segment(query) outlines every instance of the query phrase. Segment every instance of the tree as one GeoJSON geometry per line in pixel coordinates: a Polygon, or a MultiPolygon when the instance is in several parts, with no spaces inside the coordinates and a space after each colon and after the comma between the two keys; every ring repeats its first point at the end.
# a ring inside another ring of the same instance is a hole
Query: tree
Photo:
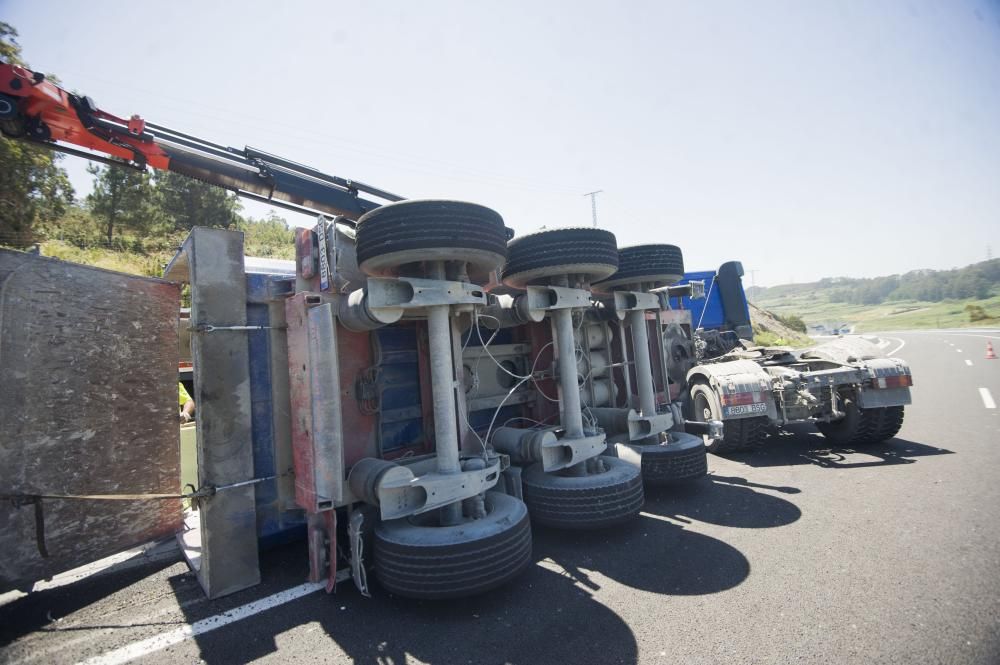
{"type": "Polygon", "coordinates": [[[0,59],[7,63],[11,64],[24,66],[25,64],[21,57],[21,50],[20,46],[17,42],[17,37],[18,33],[14,27],[4,22],[0,21],[0,59]]]}
{"type": "MultiPolygon", "coordinates": [[[[60,156],[28,144],[5,138],[0,141],[0,244],[26,246],[35,241],[36,224],[50,222],[59,218],[73,201],[74,193],[65,171],[56,164],[60,156]]],[[[8,63],[24,65],[15,29],[7,23],[0,22],[0,59],[8,63]]]]}
{"type": "Polygon", "coordinates": [[[272,211],[266,218],[258,220],[251,218],[241,219],[236,227],[244,233],[244,251],[249,256],[254,256],[271,258],[294,259],[295,255],[295,231],[289,228],[286,221],[272,211]]]}
{"type": "Polygon", "coordinates": [[[163,214],[160,208],[156,190],[152,187],[149,174],[128,168],[91,165],[87,171],[95,176],[93,192],[87,197],[87,204],[92,213],[102,220],[102,224],[106,231],[107,242],[111,244],[116,229],[120,230],[127,228],[140,232],[153,232],[163,222],[163,214]]]}
{"type": "Polygon", "coordinates": [[[164,214],[176,230],[188,230],[196,226],[204,226],[222,228],[236,227],[241,219],[239,214],[240,206],[237,197],[218,187],[176,173],[161,171],[154,176],[154,183],[159,195],[160,205],[164,214]]]}

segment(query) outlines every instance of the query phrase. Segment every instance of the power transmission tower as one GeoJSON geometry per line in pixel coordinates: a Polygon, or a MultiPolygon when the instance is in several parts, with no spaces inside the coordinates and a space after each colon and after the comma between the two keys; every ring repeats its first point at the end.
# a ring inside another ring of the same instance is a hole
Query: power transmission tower
{"type": "Polygon", "coordinates": [[[591,197],[592,209],[592,215],[593,225],[596,229],[597,225],[597,214],[596,199],[596,195],[603,192],[603,190],[597,190],[583,195],[591,197]]]}

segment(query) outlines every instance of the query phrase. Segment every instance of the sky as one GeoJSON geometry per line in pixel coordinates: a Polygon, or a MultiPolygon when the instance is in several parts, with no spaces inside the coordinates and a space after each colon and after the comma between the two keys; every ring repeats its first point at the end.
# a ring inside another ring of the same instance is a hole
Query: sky
{"type": "MultiPolygon", "coordinates": [[[[0,0],[0,19],[16,26],[25,59],[35,69],[58,75],[67,88],[89,95],[107,112],[144,118],[218,143],[253,146],[343,177],[359,180],[409,197],[471,200],[494,208],[519,235],[548,227],[591,225],[590,191],[597,190],[598,225],[615,232],[620,246],[664,242],[681,246],[688,270],[712,269],[727,260],[740,260],[757,285],[810,281],[828,276],[862,277],[966,265],[1000,252],[1000,0],[840,2],[296,2],[67,2],[0,0]]],[[[91,189],[83,159],[64,159],[79,196],[91,189]]],[[[280,212],[292,225],[312,225],[308,216],[280,212]]],[[[269,207],[245,202],[244,213],[263,217],[269,207]]]]}

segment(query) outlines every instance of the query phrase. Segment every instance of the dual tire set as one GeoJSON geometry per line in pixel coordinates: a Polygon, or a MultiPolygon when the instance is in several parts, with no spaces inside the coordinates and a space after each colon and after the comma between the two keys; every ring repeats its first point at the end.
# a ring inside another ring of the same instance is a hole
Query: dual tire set
{"type": "MultiPolygon", "coordinates": [[[[616,525],[637,515],[643,504],[643,470],[614,457],[601,457],[596,472],[580,475],[543,472],[540,463],[526,468],[522,475],[524,502],[499,492],[486,492],[486,517],[452,526],[440,526],[432,513],[378,523],[374,531],[374,568],[381,585],[392,593],[413,598],[441,599],[480,594],[503,584],[521,572],[531,562],[531,533],[528,512],[537,524],[570,529],[593,529],[616,525]]],[[[618,249],[615,236],[608,231],[588,228],[550,230],[513,239],[499,214],[482,206],[461,201],[404,201],[377,208],[359,219],[356,231],[356,247],[359,266],[369,276],[399,276],[419,274],[421,264],[429,261],[464,262],[471,283],[486,284],[492,271],[503,265],[500,274],[506,284],[518,288],[567,274],[587,284],[615,278],[623,269],[629,282],[657,282],[684,274],[679,248],[667,245],[653,256],[618,249]]]]}
{"type": "MultiPolygon", "coordinates": [[[[816,426],[820,433],[835,446],[844,447],[875,445],[893,438],[900,431],[904,416],[904,406],[896,406],[861,409],[853,398],[844,398],[845,417],[831,422],[817,422],[816,426]]],[[[710,443],[707,448],[709,452],[720,455],[754,452],[763,446],[774,428],[766,415],[725,421],[724,437],[710,443]]],[[[722,410],[714,391],[707,383],[699,382],[691,387],[691,417],[696,420],[721,419],[722,410]]]]}

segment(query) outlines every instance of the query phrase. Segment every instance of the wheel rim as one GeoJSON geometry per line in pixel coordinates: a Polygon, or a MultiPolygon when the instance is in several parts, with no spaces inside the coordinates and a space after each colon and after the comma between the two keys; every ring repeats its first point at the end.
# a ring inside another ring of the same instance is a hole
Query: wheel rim
{"type": "Polygon", "coordinates": [[[695,415],[700,414],[701,422],[706,422],[711,420],[712,412],[708,400],[702,395],[700,394],[695,397],[695,415]]]}
{"type": "MultiPolygon", "coordinates": [[[[463,525],[477,521],[476,519],[467,517],[463,514],[462,521],[454,525],[443,525],[438,522],[440,511],[436,509],[425,512],[410,516],[405,518],[411,525],[424,528],[448,528],[459,527],[463,525]]],[[[489,517],[495,512],[495,507],[491,499],[488,495],[484,501],[484,505],[486,513],[485,517],[479,519],[484,519],[489,517]]]]}
{"type": "MultiPolygon", "coordinates": [[[[711,406],[706,396],[699,392],[694,397],[694,417],[701,422],[707,422],[712,419],[712,411],[711,406]]],[[[702,438],[706,446],[711,446],[712,440],[707,434],[703,434],[702,438]]]]}

